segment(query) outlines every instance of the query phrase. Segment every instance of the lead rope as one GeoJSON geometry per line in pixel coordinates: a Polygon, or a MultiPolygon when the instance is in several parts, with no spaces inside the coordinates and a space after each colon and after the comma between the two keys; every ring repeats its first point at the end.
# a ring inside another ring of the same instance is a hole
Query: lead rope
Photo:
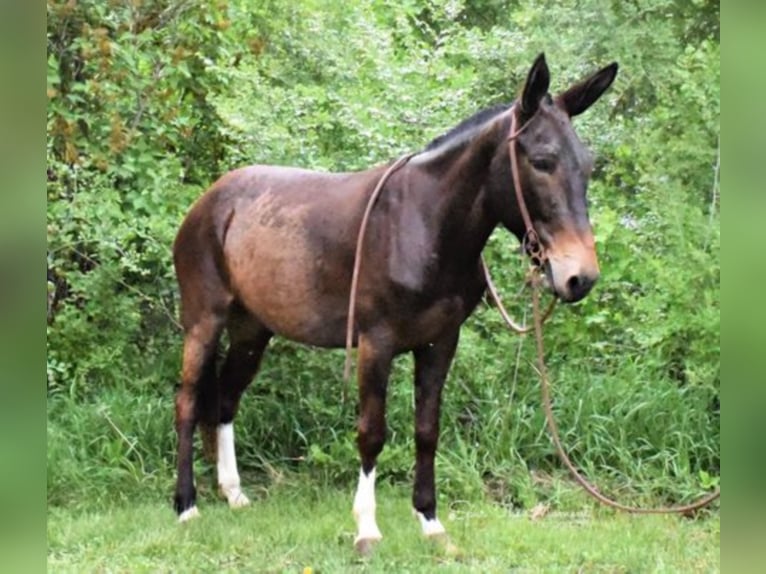
{"type": "MultiPolygon", "coordinates": [[[[549,381],[544,359],[543,324],[552,311],[552,305],[543,316],[540,312],[539,297],[540,278],[538,271],[545,262],[546,255],[534,229],[522,193],[516,154],[516,138],[530,124],[528,120],[517,132],[516,128],[517,120],[514,106],[511,111],[512,116],[509,138],[509,153],[514,187],[519,208],[526,227],[523,243],[533,263],[529,271],[529,277],[532,288],[533,318],[538,367],[541,384],[542,401],[548,428],[558,455],[575,480],[587,493],[606,506],[632,513],[651,514],[689,513],[711,503],[720,497],[720,488],[689,504],[670,507],[643,508],[622,504],[600,493],[597,488],[581,475],[568,456],[560,439],[559,431],[553,413],[549,381]]],[[[504,318],[511,329],[520,332],[516,325],[506,319],[507,313],[498,305],[504,318]]],[[[489,280],[488,285],[495,301],[500,302],[494,291],[494,287],[489,280]]],[[[485,272],[485,278],[489,278],[489,272],[482,260],[485,272]]]]}
{"type": "MultiPolygon", "coordinates": [[[[517,334],[525,334],[531,332],[534,327],[520,325],[513,320],[503,304],[499,294],[491,278],[489,270],[482,255],[480,262],[486,283],[491,297],[494,303],[508,327],[517,334]]],[[[541,319],[544,324],[552,314],[557,304],[557,299],[553,298],[541,319]]]]}
{"type": "Polygon", "coordinates": [[[367,202],[358,233],[355,252],[349,300],[346,334],[345,360],[343,377],[342,400],[344,405],[347,400],[348,382],[351,371],[351,358],[353,343],[353,334],[357,293],[361,262],[361,257],[368,221],[373,207],[384,185],[391,175],[405,164],[415,153],[410,153],[402,156],[388,168],[380,179],[367,202]]]}
{"type": "Polygon", "coordinates": [[[587,493],[603,504],[626,512],[642,514],[662,514],[679,513],[686,514],[703,507],[711,503],[720,497],[720,488],[694,502],[684,505],[669,507],[641,508],[622,504],[600,493],[597,488],[581,475],[569,458],[561,442],[558,427],[555,421],[551,401],[550,384],[547,374],[544,359],[544,349],[542,331],[542,318],[540,314],[539,299],[539,285],[540,279],[536,273],[532,273],[532,293],[533,315],[538,367],[541,384],[542,401],[545,413],[547,425],[558,455],[573,477],[587,493]]]}

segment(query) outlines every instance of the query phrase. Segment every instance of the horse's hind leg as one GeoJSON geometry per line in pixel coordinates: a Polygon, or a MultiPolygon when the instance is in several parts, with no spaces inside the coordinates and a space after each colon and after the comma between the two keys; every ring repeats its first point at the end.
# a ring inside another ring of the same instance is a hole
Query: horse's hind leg
{"type": "Polygon", "coordinates": [[[205,403],[211,401],[215,393],[215,367],[217,344],[224,322],[222,313],[211,313],[203,315],[193,322],[184,320],[185,329],[181,386],[176,395],[176,430],[178,437],[178,454],[177,459],[178,471],[175,496],[175,507],[181,522],[197,515],[193,470],[193,434],[201,410],[210,410],[210,405],[205,403]]]}
{"type": "Polygon", "coordinates": [[[385,412],[387,386],[393,354],[385,336],[379,337],[363,334],[359,336],[358,355],[359,409],[360,414],[358,424],[358,446],[361,459],[361,467],[358,486],[353,505],[353,513],[357,523],[357,535],[354,542],[356,550],[363,554],[369,553],[373,544],[383,538],[376,523],[375,480],[375,467],[377,458],[383,447],[386,436],[386,427],[385,412]]]}
{"type": "Polygon", "coordinates": [[[184,332],[182,375],[181,385],[176,395],[176,414],[175,421],[178,438],[178,450],[177,459],[178,471],[175,495],[175,507],[181,521],[197,515],[193,470],[193,433],[198,422],[205,423],[218,418],[218,397],[216,371],[216,355],[220,336],[229,312],[232,297],[224,281],[215,257],[216,246],[199,240],[206,234],[200,232],[198,215],[190,215],[180,229],[174,245],[174,264],[179,285],[181,298],[181,320],[184,332]]]}
{"type": "Polygon", "coordinates": [[[219,405],[220,411],[217,429],[217,478],[220,491],[233,509],[250,503],[242,491],[236,460],[233,425],[242,394],[250,383],[258,370],[263,354],[273,333],[240,310],[233,309],[227,325],[230,339],[230,346],[219,377],[219,405]]]}

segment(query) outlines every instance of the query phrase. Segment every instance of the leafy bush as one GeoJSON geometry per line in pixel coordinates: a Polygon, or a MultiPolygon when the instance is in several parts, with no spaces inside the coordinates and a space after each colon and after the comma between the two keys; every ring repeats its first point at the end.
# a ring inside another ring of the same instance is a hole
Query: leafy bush
{"type": "MultiPolygon", "coordinates": [[[[228,169],[248,163],[275,163],[330,170],[362,169],[420,147],[478,109],[514,97],[535,54],[545,49],[558,89],[613,59],[622,64],[617,83],[598,106],[576,122],[578,131],[598,158],[589,196],[602,266],[601,282],[585,302],[557,312],[546,331],[549,367],[555,384],[557,417],[573,456],[590,475],[646,496],[677,500],[714,480],[719,468],[720,312],[720,232],[717,178],[720,58],[717,3],[669,0],[605,3],[407,1],[396,6],[365,0],[342,4],[317,0],[252,4],[244,1],[115,3],[91,1],[48,3],[48,490],[50,503],[65,504],[83,497],[107,497],[115,486],[128,497],[149,486],[168,493],[173,468],[172,396],[181,357],[170,246],[185,211],[208,184],[228,169]]],[[[542,492],[537,476],[559,470],[541,415],[531,341],[508,334],[494,310],[483,307],[468,321],[444,397],[439,483],[448,495],[472,497],[484,492],[510,503],[531,504],[542,492]]],[[[273,342],[261,374],[246,395],[238,422],[238,445],[244,470],[307,467],[321,480],[347,482],[357,474],[353,402],[340,404],[342,353],[312,351],[284,341],[273,342]]],[[[411,358],[396,362],[389,395],[390,440],[381,458],[380,472],[396,481],[410,476],[413,452],[411,358]]],[[[525,297],[516,297],[523,265],[506,233],[497,231],[486,250],[496,280],[516,316],[529,315],[525,297]]]]}

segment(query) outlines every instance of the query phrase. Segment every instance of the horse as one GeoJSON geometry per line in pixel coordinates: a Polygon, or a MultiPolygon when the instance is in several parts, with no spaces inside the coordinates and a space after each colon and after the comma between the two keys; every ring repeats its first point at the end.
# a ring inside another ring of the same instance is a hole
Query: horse
{"type": "Polygon", "coordinates": [[[436,139],[390,174],[391,163],[356,172],[330,173],[270,165],[252,165],[225,173],[193,205],[180,226],[173,247],[173,260],[180,292],[183,349],[181,381],[175,400],[175,423],[178,441],[175,509],[181,522],[198,515],[193,473],[193,434],[199,425],[204,450],[215,457],[219,490],[232,508],[250,504],[241,487],[235,452],[233,423],[243,393],[256,374],[268,342],[275,335],[320,348],[344,347],[356,241],[368,200],[384,174],[389,176],[367,220],[356,293],[353,345],[357,348],[359,478],[352,509],[357,528],[354,546],[364,553],[383,537],[376,523],[375,481],[376,461],[386,439],[386,389],[393,358],[409,351],[414,357],[416,459],[412,505],[425,537],[446,537],[446,532],[436,513],[434,460],[438,442],[441,393],[458,344],[460,328],[481,300],[487,287],[479,257],[493,230],[500,225],[525,242],[524,210],[545,253],[544,272],[554,297],[571,304],[587,296],[600,274],[585,193],[593,165],[591,154],[576,135],[570,119],[586,111],[612,85],[619,67],[615,61],[555,96],[549,94],[550,73],[543,53],[538,56],[529,70],[519,96],[513,102],[484,109],[436,139]],[[220,368],[216,368],[217,345],[225,328],[230,344],[220,368]],[[514,135],[514,157],[509,156],[509,129],[516,124],[523,127],[514,135]],[[513,170],[523,191],[523,207],[514,195],[513,170]]]}

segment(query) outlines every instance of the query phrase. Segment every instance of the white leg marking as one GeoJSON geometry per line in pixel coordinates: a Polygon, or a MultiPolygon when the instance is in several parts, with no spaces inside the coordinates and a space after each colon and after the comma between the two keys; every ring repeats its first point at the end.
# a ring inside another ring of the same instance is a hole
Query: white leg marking
{"type": "Polygon", "coordinates": [[[250,501],[241,491],[240,483],[240,479],[237,468],[234,440],[233,423],[219,425],[217,431],[217,470],[218,482],[221,493],[226,497],[230,507],[236,508],[248,505],[250,501]]]}
{"type": "Polygon", "coordinates": [[[446,533],[445,529],[438,518],[428,519],[421,512],[415,511],[414,512],[420,523],[424,536],[429,537],[438,536],[446,533]]]}
{"type": "Polygon", "coordinates": [[[200,514],[196,506],[191,506],[180,514],[178,518],[179,522],[182,523],[198,517],[200,514]]]}
{"type": "Polygon", "coordinates": [[[353,512],[358,528],[355,544],[361,540],[365,539],[370,540],[378,540],[382,539],[382,535],[376,523],[375,512],[376,512],[375,491],[375,468],[373,468],[369,474],[365,475],[364,471],[360,469],[360,473],[358,485],[353,505],[353,512]]]}

